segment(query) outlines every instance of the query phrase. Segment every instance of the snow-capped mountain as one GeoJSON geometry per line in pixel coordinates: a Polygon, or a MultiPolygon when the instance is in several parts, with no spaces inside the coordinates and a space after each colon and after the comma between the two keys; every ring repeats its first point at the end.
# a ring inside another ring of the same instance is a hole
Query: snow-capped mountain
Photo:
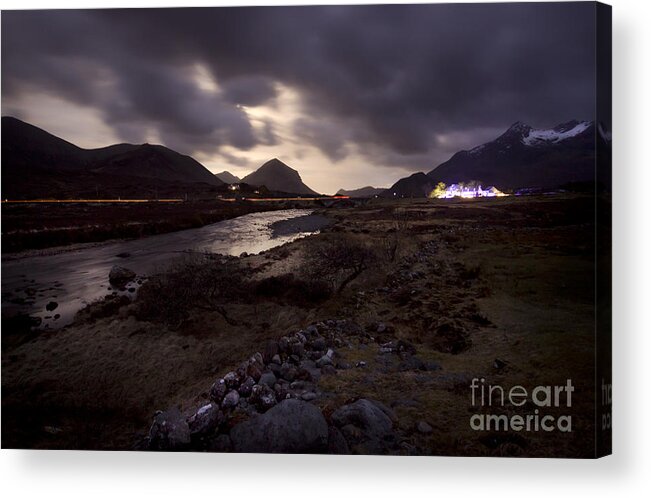
{"type": "Polygon", "coordinates": [[[611,145],[610,134],[601,123],[595,130],[595,122],[573,120],[548,129],[536,129],[522,122],[516,122],[494,140],[468,150],[460,151],[425,175],[420,173],[401,179],[382,194],[387,197],[420,197],[440,181],[447,184],[476,181],[486,186],[495,186],[501,189],[513,189],[529,187],[553,188],[570,183],[594,182],[596,178],[605,188],[610,188],[610,176],[600,174],[609,171],[609,163],[611,156],[611,145]],[[601,163],[604,167],[595,167],[601,163]]]}
{"type": "Polygon", "coordinates": [[[557,144],[563,141],[581,134],[591,127],[592,123],[587,121],[577,122],[573,121],[568,123],[563,124],[551,129],[530,129],[528,133],[522,140],[525,145],[544,147],[553,144],[557,144]]]}
{"type": "Polygon", "coordinates": [[[494,140],[467,151],[460,151],[427,174],[435,182],[441,181],[447,184],[460,182],[479,181],[486,185],[494,185],[502,189],[526,187],[556,187],[567,183],[595,181],[595,164],[597,141],[609,150],[610,144],[604,137],[608,135],[603,131],[597,133],[594,122],[573,120],[549,129],[535,129],[521,122],[516,122],[501,135],[494,140]]]}

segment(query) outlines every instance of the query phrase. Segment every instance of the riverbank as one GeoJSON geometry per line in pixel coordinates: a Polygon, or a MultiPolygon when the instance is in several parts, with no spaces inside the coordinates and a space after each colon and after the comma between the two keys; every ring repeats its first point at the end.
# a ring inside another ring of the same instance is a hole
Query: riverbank
{"type": "MultiPolygon", "coordinates": [[[[363,207],[329,211],[332,222],[322,233],[250,256],[196,265],[158,283],[148,295],[164,297],[183,290],[189,283],[212,282],[213,271],[233,281],[215,299],[172,299],[181,308],[171,315],[146,313],[136,302],[94,304],[68,327],[2,350],[3,447],[127,449],[147,436],[155,411],[178,407],[185,417],[210,402],[211,385],[272,342],[295,334],[313,324],[325,335],[333,321],[344,320],[358,333],[338,336],[343,342],[333,345],[335,373],[323,373],[311,401],[333,425],[332,414],[355,399],[375,400],[390,408],[395,416],[392,430],[397,439],[396,452],[415,454],[448,454],[549,456],[558,447],[565,455],[584,456],[590,454],[592,387],[584,382],[592,378],[593,330],[591,239],[594,199],[571,196],[514,198],[460,202],[426,201],[375,202],[363,207]],[[469,387],[473,378],[484,378],[493,385],[563,385],[567,378],[577,379],[572,434],[527,433],[517,438],[503,438],[470,430],[469,387]],[[341,276],[320,294],[316,283],[329,274],[314,272],[314,256],[333,254],[346,256],[330,267],[341,276]],[[363,258],[363,270],[338,291],[352,273],[344,260],[363,258]],[[394,340],[409,344],[405,358],[385,344],[394,340]]],[[[235,409],[233,423],[249,418],[245,409],[235,409]]],[[[210,437],[228,436],[231,426],[225,425],[210,437]]]]}
{"type": "Polygon", "coordinates": [[[223,202],[219,200],[201,200],[175,203],[154,202],[142,203],[54,203],[2,204],[2,255],[13,254],[28,250],[40,250],[52,248],[57,251],[65,250],[65,246],[119,239],[133,239],[198,227],[250,213],[284,209],[282,205],[267,203],[223,202]]]}
{"type": "Polygon", "coordinates": [[[59,328],[71,322],[75,313],[88,304],[108,296],[134,298],[138,288],[147,277],[164,270],[175,261],[194,254],[208,253],[238,256],[243,253],[254,254],[290,242],[296,238],[314,233],[327,224],[328,220],[322,216],[311,216],[311,210],[290,209],[252,213],[197,228],[146,237],[128,241],[115,241],[96,244],[76,244],[74,250],[42,250],[27,257],[4,257],[2,263],[2,302],[3,320],[9,316],[18,318],[28,315],[39,323],[41,328],[59,328]],[[123,267],[137,275],[129,285],[121,286],[109,282],[109,273],[114,266],[123,267]],[[285,223],[283,233],[275,233],[273,227],[278,223],[285,223]],[[294,218],[302,220],[291,224],[294,218]]]}

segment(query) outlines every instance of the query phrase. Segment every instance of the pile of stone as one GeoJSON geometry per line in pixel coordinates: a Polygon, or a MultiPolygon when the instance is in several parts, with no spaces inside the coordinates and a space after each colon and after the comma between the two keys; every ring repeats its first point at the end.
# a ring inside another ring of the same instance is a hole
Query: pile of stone
{"type": "Polygon", "coordinates": [[[318,382],[322,375],[336,375],[337,369],[352,368],[347,363],[339,362],[334,348],[349,345],[351,336],[368,336],[357,323],[344,320],[330,320],[312,325],[292,335],[268,342],[263,352],[257,352],[237,368],[215,381],[209,392],[210,401],[188,416],[184,416],[178,409],[157,412],[144,448],[155,450],[194,450],[256,452],[308,453],[314,452],[349,453],[350,445],[377,453],[395,443],[395,438],[387,437],[392,431],[393,423],[388,415],[390,410],[376,402],[355,402],[350,409],[345,405],[333,414],[329,425],[318,407],[311,403],[325,395],[318,389],[318,382]],[[233,421],[249,418],[237,425],[233,421]]]}

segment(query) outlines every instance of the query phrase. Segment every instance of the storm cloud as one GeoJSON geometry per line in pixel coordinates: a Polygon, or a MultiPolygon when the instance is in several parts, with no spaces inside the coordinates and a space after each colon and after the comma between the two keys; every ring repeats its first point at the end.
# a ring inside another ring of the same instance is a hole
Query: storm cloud
{"type": "Polygon", "coordinates": [[[423,5],[96,10],[2,12],[2,69],[3,115],[12,109],[13,102],[37,91],[94,109],[121,140],[139,143],[152,134],[167,145],[187,154],[242,153],[261,145],[283,144],[286,139],[311,144],[335,164],[354,152],[379,166],[428,171],[460,148],[476,145],[519,119],[534,126],[551,126],[570,119],[592,119],[594,103],[595,39],[594,3],[538,3],[530,4],[459,4],[423,5]],[[299,98],[299,106],[291,116],[278,104],[279,88],[291,88],[299,98]],[[258,106],[268,109],[265,120],[255,123],[245,109],[258,106]],[[289,119],[293,137],[277,135],[278,124],[289,119]]]}

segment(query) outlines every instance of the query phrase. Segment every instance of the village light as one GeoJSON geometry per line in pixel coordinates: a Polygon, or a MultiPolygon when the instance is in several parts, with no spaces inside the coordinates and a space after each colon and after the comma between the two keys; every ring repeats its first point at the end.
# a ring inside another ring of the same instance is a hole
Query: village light
{"type": "Polygon", "coordinates": [[[456,197],[467,198],[490,197],[501,197],[509,195],[492,186],[485,189],[480,185],[465,185],[462,183],[454,183],[446,187],[445,183],[439,183],[435,189],[430,194],[430,198],[448,199],[456,197]]]}

